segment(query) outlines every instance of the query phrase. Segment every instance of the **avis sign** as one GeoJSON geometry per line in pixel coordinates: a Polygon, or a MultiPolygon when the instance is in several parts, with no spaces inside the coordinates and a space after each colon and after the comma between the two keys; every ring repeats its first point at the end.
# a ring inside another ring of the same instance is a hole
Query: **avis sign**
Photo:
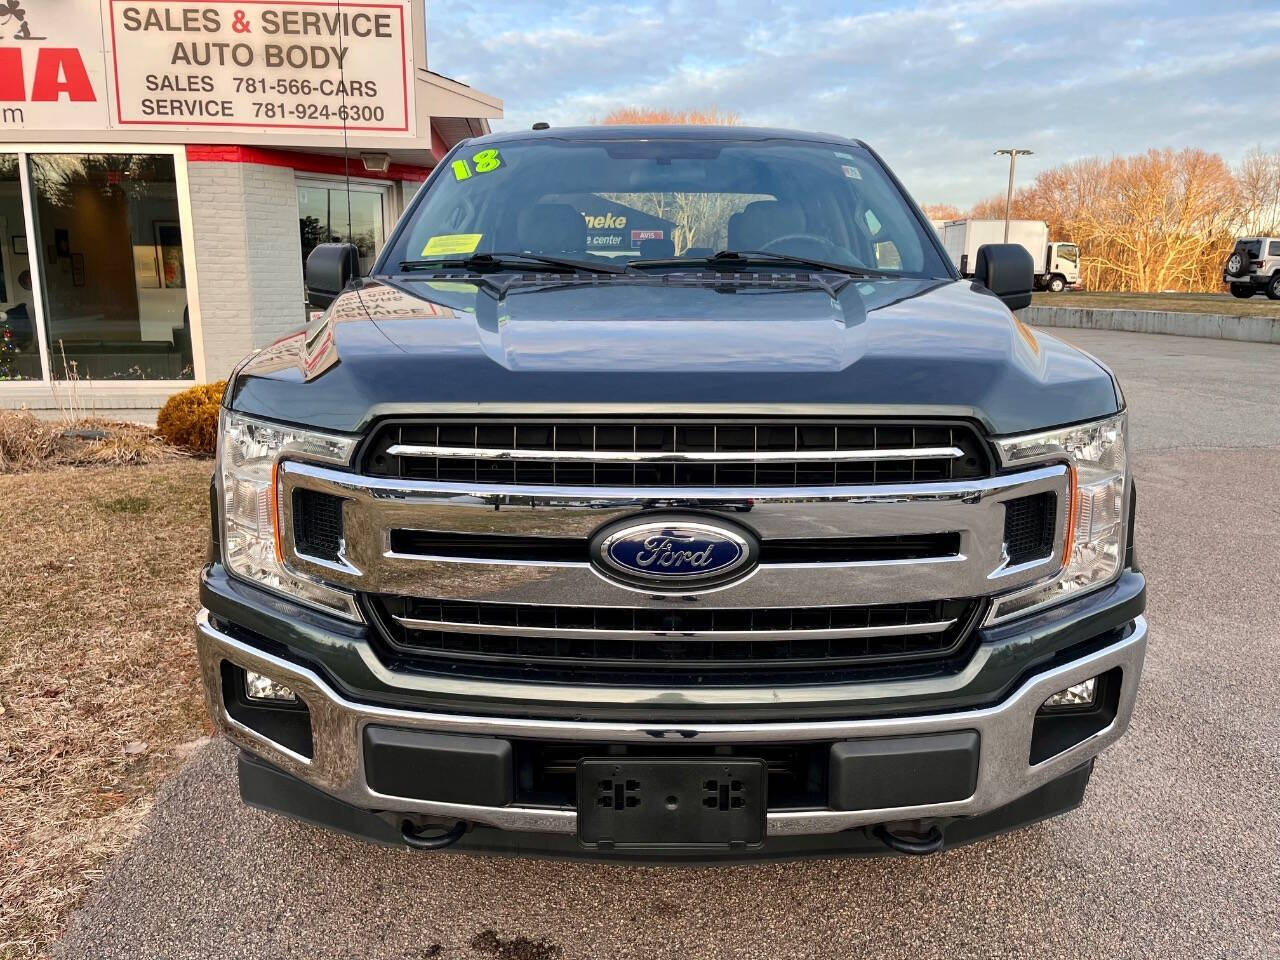
{"type": "Polygon", "coordinates": [[[177,0],[0,0],[0,130],[228,130],[277,135],[340,130],[382,136],[414,136],[412,0],[205,0],[186,4],[177,0]]]}
{"type": "Polygon", "coordinates": [[[105,125],[107,108],[106,93],[107,84],[96,0],[90,5],[81,0],[0,0],[0,127],[36,130],[101,129],[105,125]]]}

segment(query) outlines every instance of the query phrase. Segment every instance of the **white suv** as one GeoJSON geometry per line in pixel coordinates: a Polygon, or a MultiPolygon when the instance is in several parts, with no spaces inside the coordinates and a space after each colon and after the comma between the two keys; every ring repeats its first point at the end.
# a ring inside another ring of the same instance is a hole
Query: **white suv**
{"type": "Polygon", "coordinates": [[[1232,296],[1243,299],[1251,297],[1261,290],[1272,300],[1280,300],[1280,238],[1262,237],[1238,238],[1224,269],[1223,282],[1228,284],[1232,296]]]}

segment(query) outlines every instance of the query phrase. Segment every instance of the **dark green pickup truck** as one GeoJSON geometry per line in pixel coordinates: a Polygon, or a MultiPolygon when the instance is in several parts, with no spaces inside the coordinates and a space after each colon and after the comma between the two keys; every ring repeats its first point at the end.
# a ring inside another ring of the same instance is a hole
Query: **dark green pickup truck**
{"type": "Polygon", "coordinates": [[[421,848],[624,860],[717,861],[936,850],[1048,817],[1080,802],[1097,755],[1128,727],[1146,648],[1145,583],[1135,561],[1125,402],[1112,374],[1093,358],[1016,320],[1032,289],[1030,257],[1018,246],[981,247],[974,280],[960,279],[921,212],[870,147],[842,137],[735,128],[603,127],[501,134],[463,143],[439,163],[366,278],[350,245],[321,245],[307,261],[308,294],[322,316],[241,363],[226,392],[212,496],[212,555],[202,577],[197,639],[211,713],[241,751],[241,790],[246,802],[375,840],[421,848]]]}

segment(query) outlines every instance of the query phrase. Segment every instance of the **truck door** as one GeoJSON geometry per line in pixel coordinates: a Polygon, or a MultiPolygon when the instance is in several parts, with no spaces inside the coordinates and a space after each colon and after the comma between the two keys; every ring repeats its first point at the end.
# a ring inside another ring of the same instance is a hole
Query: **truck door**
{"type": "Polygon", "coordinates": [[[1068,243],[1056,243],[1050,245],[1050,263],[1048,272],[1061,274],[1069,285],[1079,283],[1079,251],[1076,245],[1068,243]]]}

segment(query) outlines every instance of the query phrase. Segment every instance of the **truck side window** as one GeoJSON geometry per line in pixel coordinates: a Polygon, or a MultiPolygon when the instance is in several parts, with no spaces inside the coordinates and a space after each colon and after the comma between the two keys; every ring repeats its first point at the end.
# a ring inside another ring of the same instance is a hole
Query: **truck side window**
{"type": "Polygon", "coordinates": [[[1280,257],[1280,241],[1273,241],[1275,240],[1269,242],[1268,253],[1268,257],[1280,257]]]}

